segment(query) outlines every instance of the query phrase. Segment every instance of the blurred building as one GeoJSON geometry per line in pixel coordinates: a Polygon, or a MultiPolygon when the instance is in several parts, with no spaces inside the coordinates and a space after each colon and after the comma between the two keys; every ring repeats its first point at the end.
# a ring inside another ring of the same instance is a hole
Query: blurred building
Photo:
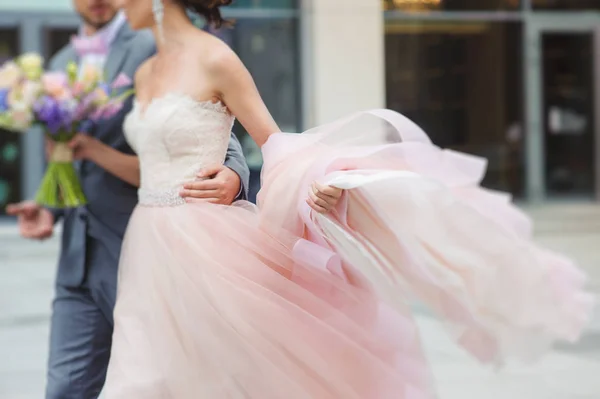
{"type": "MultiPolygon", "coordinates": [[[[360,109],[386,106],[403,113],[419,123],[439,145],[483,156],[489,159],[489,172],[484,180],[486,186],[507,191],[524,200],[593,199],[600,193],[600,121],[594,118],[600,105],[600,62],[600,0],[236,0],[225,14],[236,21],[235,29],[216,32],[235,49],[254,75],[265,101],[283,131],[298,131],[360,109]]],[[[78,19],[71,11],[70,0],[0,0],[0,62],[24,51],[37,51],[49,56],[62,47],[77,30],[78,19]]],[[[16,135],[2,132],[0,136],[0,205],[32,196],[44,169],[41,134],[16,135]]],[[[239,125],[235,131],[242,138],[251,167],[255,170],[253,184],[256,192],[261,161],[259,152],[247,137],[239,125]]]]}
{"type": "Polygon", "coordinates": [[[384,0],[387,106],[404,113],[422,125],[438,145],[484,156],[489,159],[489,171],[485,179],[486,186],[507,191],[527,200],[578,199],[597,198],[600,193],[600,111],[600,74],[600,0],[384,0]]]}

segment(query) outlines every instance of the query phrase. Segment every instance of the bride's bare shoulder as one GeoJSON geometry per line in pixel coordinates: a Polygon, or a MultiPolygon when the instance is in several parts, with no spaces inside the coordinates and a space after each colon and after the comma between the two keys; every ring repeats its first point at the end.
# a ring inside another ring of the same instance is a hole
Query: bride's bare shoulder
{"type": "Polygon", "coordinates": [[[235,52],[224,42],[220,39],[206,32],[199,32],[199,35],[197,43],[198,49],[198,55],[201,59],[201,62],[210,74],[226,72],[238,68],[244,68],[243,64],[235,52]]]}

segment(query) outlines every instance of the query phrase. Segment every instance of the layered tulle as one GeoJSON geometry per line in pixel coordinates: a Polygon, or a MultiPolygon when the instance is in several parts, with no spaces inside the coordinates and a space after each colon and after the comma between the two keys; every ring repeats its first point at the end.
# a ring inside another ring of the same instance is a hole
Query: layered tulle
{"type": "MultiPolygon", "coordinates": [[[[267,221],[279,220],[282,226],[293,226],[296,235],[309,230],[308,239],[330,249],[328,267],[342,260],[349,262],[373,287],[378,296],[397,304],[408,292],[426,304],[448,323],[451,332],[458,342],[482,361],[500,363],[512,356],[525,360],[535,360],[556,340],[576,341],[588,319],[593,301],[591,296],[583,291],[585,277],[567,258],[536,246],[532,241],[532,227],[529,218],[511,204],[509,195],[482,189],[479,184],[485,173],[486,163],[484,159],[435,147],[419,127],[400,114],[387,110],[376,110],[357,114],[299,135],[279,134],[272,137],[263,149],[265,154],[264,185],[260,195],[262,215],[267,221]],[[315,179],[347,190],[347,195],[334,216],[327,217],[311,212],[302,199],[306,185],[315,179]],[[301,182],[290,186],[289,181],[301,182]]],[[[296,252],[300,253],[304,242],[299,241],[296,252]]]]}
{"type": "Polygon", "coordinates": [[[379,301],[362,281],[349,283],[318,267],[317,258],[293,259],[293,249],[298,238],[281,231],[275,236],[259,226],[259,216],[247,207],[227,207],[199,204],[169,208],[140,207],[134,212],[123,249],[110,369],[105,393],[107,398],[224,398],[253,398],[257,399],[306,398],[431,398],[429,372],[421,353],[418,333],[408,311],[398,312],[379,301]]]}
{"type": "Polygon", "coordinates": [[[527,218],[511,205],[508,196],[483,190],[478,185],[485,171],[484,160],[436,148],[416,125],[392,111],[365,112],[301,134],[275,134],[263,148],[265,163],[258,209],[243,202],[230,207],[194,203],[175,207],[138,207],[131,220],[122,253],[112,355],[106,391],[107,398],[392,399],[433,398],[432,385],[409,304],[418,298],[445,320],[455,340],[484,362],[499,362],[512,355],[529,359],[539,355],[555,340],[576,340],[585,323],[592,300],[582,290],[584,277],[568,260],[537,247],[531,241],[531,227],[527,218]],[[315,179],[347,189],[337,210],[328,217],[312,213],[305,202],[308,185],[315,179]]]}

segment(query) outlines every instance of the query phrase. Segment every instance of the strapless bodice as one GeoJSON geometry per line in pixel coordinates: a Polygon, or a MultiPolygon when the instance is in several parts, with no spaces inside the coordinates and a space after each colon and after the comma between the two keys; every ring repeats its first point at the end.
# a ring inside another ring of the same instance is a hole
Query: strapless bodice
{"type": "Polygon", "coordinates": [[[195,179],[198,172],[204,167],[214,164],[222,164],[225,159],[234,118],[222,103],[200,102],[187,95],[171,93],[153,100],[143,109],[140,103],[135,102],[132,110],[125,120],[124,129],[126,138],[140,158],[141,184],[139,191],[139,202],[143,205],[168,206],[184,203],[177,193],[183,184],[195,179]]]}

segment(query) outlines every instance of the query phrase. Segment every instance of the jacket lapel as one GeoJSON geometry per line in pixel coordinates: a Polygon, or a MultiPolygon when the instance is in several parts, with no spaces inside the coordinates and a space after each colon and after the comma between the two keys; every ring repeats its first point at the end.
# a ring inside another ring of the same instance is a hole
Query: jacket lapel
{"type": "Polygon", "coordinates": [[[79,58],[77,53],[73,47],[69,45],[65,58],[64,67],[66,68],[67,65],[72,62],[78,63],[79,62],[79,58]]]}
{"type": "Polygon", "coordinates": [[[134,35],[134,33],[127,24],[124,24],[119,31],[112,45],[106,62],[105,69],[106,78],[108,82],[112,82],[118,75],[129,54],[129,44],[130,40],[134,35]]]}
{"type": "Polygon", "coordinates": [[[79,63],[79,58],[76,52],[72,46],[69,44],[65,51],[55,63],[50,65],[51,70],[64,72],[68,64],[71,62],[79,63]]]}

